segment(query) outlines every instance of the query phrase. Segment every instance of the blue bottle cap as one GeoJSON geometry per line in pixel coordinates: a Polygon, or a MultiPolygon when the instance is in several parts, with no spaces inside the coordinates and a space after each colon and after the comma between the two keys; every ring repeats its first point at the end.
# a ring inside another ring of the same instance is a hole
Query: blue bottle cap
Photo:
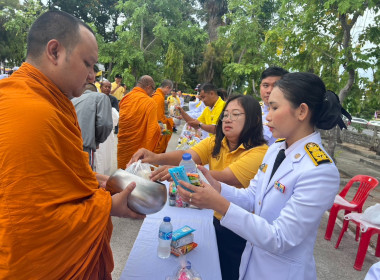
{"type": "Polygon", "coordinates": [[[191,154],[189,153],[185,153],[182,155],[182,159],[185,160],[191,160],[192,158],[191,154]]]}
{"type": "Polygon", "coordinates": [[[171,218],[166,216],[166,217],[163,218],[163,221],[166,222],[170,222],[171,220],[171,218]]]}

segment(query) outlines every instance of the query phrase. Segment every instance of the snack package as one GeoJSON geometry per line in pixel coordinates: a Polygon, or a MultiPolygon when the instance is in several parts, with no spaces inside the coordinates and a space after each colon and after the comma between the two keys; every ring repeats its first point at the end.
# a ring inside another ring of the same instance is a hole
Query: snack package
{"type": "Polygon", "coordinates": [[[191,184],[195,186],[200,186],[200,182],[199,178],[200,178],[199,174],[195,173],[187,173],[187,175],[191,184]]]}
{"type": "Polygon", "coordinates": [[[172,239],[171,245],[173,248],[177,248],[191,243],[194,241],[194,235],[191,233],[179,239],[174,241],[172,239]]]}
{"type": "Polygon", "coordinates": [[[188,183],[191,183],[184,169],[184,166],[177,166],[179,167],[175,167],[168,169],[169,173],[173,179],[174,183],[175,181],[176,186],[180,186],[187,190],[187,191],[194,192],[192,191],[180,184],[179,183],[180,180],[184,181],[188,183]]]}
{"type": "Polygon", "coordinates": [[[181,228],[176,230],[172,232],[172,240],[175,241],[187,235],[188,235],[194,231],[196,230],[194,229],[189,226],[186,225],[182,227],[181,228]]]}
{"type": "Polygon", "coordinates": [[[171,254],[172,254],[178,257],[186,254],[192,250],[197,247],[198,244],[194,242],[191,243],[177,248],[175,248],[171,247],[171,254]]]}

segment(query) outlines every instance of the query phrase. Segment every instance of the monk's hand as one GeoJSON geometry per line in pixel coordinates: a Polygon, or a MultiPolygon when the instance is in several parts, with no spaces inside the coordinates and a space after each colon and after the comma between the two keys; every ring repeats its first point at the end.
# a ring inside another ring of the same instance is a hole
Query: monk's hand
{"type": "Polygon", "coordinates": [[[187,120],[187,124],[196,129],[200,128],[199,127],[200,121],[199,121],[196,119],[192,119],[188,121],[187,120]]]}
{"type": "Polygon", "coordinates": [[[99,188],[105,188],[106,186],[107,181],[109,177],[108,175],[104,175],[99,173],[96,173],[96,177],[99,185],[99,188]]]}
{"type": "Polygon", "coordinates": [[[144,163],[153,163],[154,165],[154,159],[156,154],[144,148],[140,148],[132,157],[127,165],[127,167],[131,164],[138,161],[139,160],[144,163]]]}
{"type": "Polygon", "coordinates": [[[164,181],[166,180],[171,181],[172,179],[169,172],[168,173],[168,169],[173,167],[175,166],[173,166],[163,165],[165,166],[161,166],[156,169],[151,173],[150,178],[153,181],[164,181]]]}
{"type": "Polygon", "coordinates": [[[194,192],[192,193],[180,186],[177,188],[182,199],[187,202],[197,207],[202,208],[212,209],[218,212],[223,215],[227,212],[230,202],[220,195],[220,193],[211,186],[203,182],[201,186],[195,186],[181,180],[180,179],[179,183],[194,192]]]}
{"type": "Polygon", "coordinates": [[[133,190],[136,186],[135,182],[131,182],[122,192],[116,194],[112,196],[112,204],[110,216],[114,216],[128,218],[137,219],[141,219],[145,218],[145,215],[141,214],[135,212],[129,208],[127,203],[128,197],[133,190]]]}
{"type": "Polygon", "coordinates": [[[209,183],[214,189],[220,193],[221,191],[221,186],[220,182],[213,177],[208,169],[203,166],[199,165],[197,165],[197,167],[202,173],[205,177],[209,183]]]}

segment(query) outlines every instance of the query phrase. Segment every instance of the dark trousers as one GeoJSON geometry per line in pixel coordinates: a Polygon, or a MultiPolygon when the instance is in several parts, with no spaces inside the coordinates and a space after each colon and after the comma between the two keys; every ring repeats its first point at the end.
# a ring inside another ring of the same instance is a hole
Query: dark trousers
{"type": "Polygon", "coordinates": [[[214,217],[213,222],[215,229],[217,241],[222,278],[224,280],[238,280],[239,276],[239,268],[242,254],[244,250],[246,244],[246,240],[242,238],[230,230],[220,225],[220,221],[214,217]]]}

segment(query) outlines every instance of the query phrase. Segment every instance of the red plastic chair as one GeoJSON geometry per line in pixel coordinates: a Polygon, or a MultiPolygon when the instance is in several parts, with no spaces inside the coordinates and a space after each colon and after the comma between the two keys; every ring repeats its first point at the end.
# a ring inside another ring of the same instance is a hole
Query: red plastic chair
{"type": "MultiPolygon", "coordinates": [[[[334,203],[331,209],[327,226],[325,234],[325,239],[330,241],[334,228],[336,219],[339,211],[341,210],[345,210],[345,215],[349,213],[354,212],[362,213],[363,204],[364,204],[371,190],[372,190],[379,184],[378,180],[370,176],[364,175],[356,175],[351,179],[343,189],[335,198],[334,203]],[[356,193],[352,200],[350,202],[345,199],[345,197],[351,187],[355,182],[359,182],[360,184],[356,193]]],[[[356,242],[358,239],[360,230],[358,225],[356,231],[356,242]]]]}
{"type": "Polygon", "coordinates": [[[373,234],[378,234],[377,243],[375,254],[375,256],[380,257],[380,230],[379,226],[370,223],[365,221],[360,221],[363,214],[359,213],[352,213],[347,215],[344,221],[342,229],[335,247],[337,249],[346,230],[347,230],[349,222],[350,221],[354,222],[358,228],[362,226],[365,230],[361,232],[361,235],[355,262],[353,267],[357,270],[361,271],[370,241],[373,234]]]}

